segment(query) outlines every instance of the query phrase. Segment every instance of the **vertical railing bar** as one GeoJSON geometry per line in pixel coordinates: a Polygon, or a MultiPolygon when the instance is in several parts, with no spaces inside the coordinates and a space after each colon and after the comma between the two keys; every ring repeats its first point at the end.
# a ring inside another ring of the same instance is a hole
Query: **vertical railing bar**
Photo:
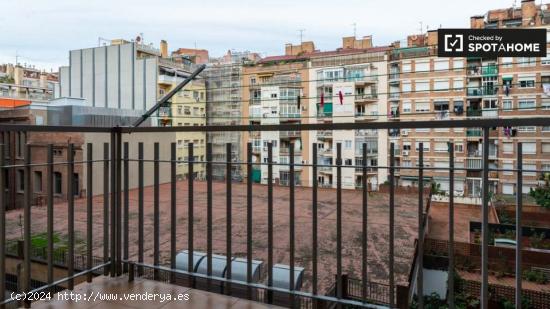
{"type": "Polygon", "coordinates": [[[488,291],[488,256],[489,234],[490,234],[488,222],[489,208],[489,195],[488,188],[489,190],[488,175],[489,151],[489,127],[483,127],[483,161],[482,184],[482,253],[481,270],[482,274],[481,295],[481,309],[487,309],[489,296],[488,291]]]}
{"type": "MultiPolygon", "coordinates": [[[[289,225],[290,247],[289,245],[290,257],[289,288],[291,291],[295,289],[295,227],[295,177],[294,173],[295,169],[294,164],[294,150],[295,144],[290,142],[289,151],[289,225]]],[[[290,302],[292,306],[294,306],[295,300],[294,294],[290,294],[290,302]]]]}
{"type": "MultiPolygon", "coordinates": [[[[68,277],[72,277],[74,273],[74,245],[75,241],[74,234],[74,171],[74,144],[70,143],[67,150],[67,172],[68,176],[67,187],[68,215],[68,259],[67,263],[68,277]]],[[[74,288],[74,280],[70,279],[68,282],[68,289],[71,290],[74,288]]]]}
{"type": "MultiPolygon", "coordinates": [[[[93,227],[92,225],[93,223],[92,205],[93,201],[93,182],[92,184],[93,176],[92,177],[93,170],[93,166],[92,159],[93,161],[92,143],[87,143],[87,154],[86,158],[87,162],[87,168],[86,172],[87,176],[87,184],[86,188],[87,200],[87,269],[89,270],[93,267],[92,262],[92,257],[93,247],[92,249],[93,241],[92,233],[93,227]]],[[[87,276],[87,282],[92,282],[92,273],[90,272],[87,276]]]]}
{"type": "Polygon", "coordinates": [[[110,180],[111,220],[111,248],[110,252],[111,272],[111,277],[115,277],[117,273],[116,266],[116,259],[115,261],[117,247],[116,244],[116,207],[117,209],[116,200],[116,196],[115,192],[116,188],[116,159],[115,161],[116,153],[116,140],[117,136],[114,130],[111,133],[110,156],[110,165],[111,170],[110,173],[111,175],[110,180]]]}
{"type": "Polygon", "coordinates": [[[449,153],[449,241],[448,254],[449,258],[448,273],[448,303],[450,309],[455,309],[454,294],[454,271],[455,273],[454,264],[454,198],[454,143],[450,142],[448,147],[449,153]]]}
{"type": "MultiPolygon", "coordinates": [[[[138,145],[138,262],[143,264],[144,258],[144,161],[144,146],[143,142],[139,142],[138,145]]],[[[143,266],[138,266],[137,272],[139,277],[143,275],[143,266]]]]}
{"type": "MultiPolygon", "coordinates": [[[[31,289],[31,259],[30,255],[31,247],[31,199],[30,178],[31,166],[30,168],[31,160],[31,147],[29,143],[25,144],[24,157],[25,162],[24,175],[24,291],[28,293],[31,289]]],[[[23,305],[27,308],[30,307],[30,303],[26,298],[23,305]]]]}
{"type": "Polygon", "coordinates": [[[337,298],[341,299],[343,296],[342,268],[342,178],[342,147],[341,143],[337,143],[337,147],[336,168],[337,175],[336,208],[336,258],[337,266],[336,264],[337,272],[337,298]]]}
{"type": "MultiPolygon", "coordinates": [[[[170,241],[170,264],[172,269],[176,268],[176,253],[177,218],[176,195],[176,162],[177,158],[176,151],[176,143],[172,142],[170,145],[171,152],[170,159],[171,160],[170,165],[171,184],[170,189],[170,230],[171,234],[170,241]]],[[[173,283],[175,279],[174,273],[171,273],[171,282],[173,283]]]]}
{"type": "MultiPolygon", "coordinates": [[[[317,225],[318,215],[317,201],[318,181],[318,174],[317,170],[318,158],[318,144],[313,142],[312,155],[312,179],[313,183],[312,194],[312,293],[317,296],[318,290],[318,240],[317,236],[318,229],[317,225]]],[[[316,308],[318,302],[314,300],[313,304],[316,308]]]]}
{"type": "MultiPolygon", "coordinates": [[[[212,184],[212,143],[206,143],[206,159],[207,161],[206,166],[207,188],[207,275],[210,276],[212,275],[212,236],[213,238],[212,229],[212,215],[213,217],[212,210],[213,204],[212,189],[213,191],[212,184]]],[[[211,286],[211,280],[207,279],[208,286],[209,290],[211,286]]]]}
{"type": "MultiPolygon", "coordinates": [[[[103,146],[104,146],[103,163],[103,262],[107,263],[109,259],[109,178],[109,143],[105,142],[103,146]]],[[[104,266],[104,275],[107,276],[109,272],[109,268],[104,266]]]]}
{"type": "MultiPolygon", "coordinates": [[[[232,276],[232,267],[231,263],[232,259],[232,197],[232,158],[231,153],[232,147],[231,143],[227,143],[226,146],[226,207],[226,274],[226,278],[231,280],[232,276]]],[[[231,295],[231,283],[228,281],[226,284],[227,295],[231,295]]]]}
{"type": "MultiPolygon", "coordinates": [[[[193,229],[194,220],[193,193],[194,171],[193,167],[194,155],[193,143],[189,143],[188,146],[188,218],[188,272],[194,272],[194,242],[193,235],[194,227],[193,229]]],[[[194,278],[191,276],[189,276],[189,286],[194,287],[194,278]]]]}
{"type": "Polygon", "coordinates": [[[417,262],[417,286],[418,308],[424,308],[423,281],[423,260],[424,250],[423,246],[424,242],[423,215],[423,200],[424,184],[423,180],[424,168],[424,157],[423,142],[419,142],[418,175],[418,221],[417,262]]]}
{"type": "MultiPolygon", "coordinates": [[[[226,191],[225,195],[226,211],[226,231],[225,235],[226,241],[226,263],[227,267],[225,271],[227,280],[232,278],[231,270],[231,265],[232,257],[233,253],[231,249],[231,228],[233,223],[231,217],[232,211],[231,202],[232,198],[231,195],[232,191],[231,182],[231,174],[232,170],[231,163],[231,143],[227,143],[225,146],[226,157],[225,159],[227,163],[225,173],[225,183],[226,191]]],[[[227,294],[231,296],[231,284],[228,280],[227,285],[227,294]]]]}
{"type": "Polygon", "coordinates": [[[390,188],[389,193],[389,285],[390,309],[395,307],[395,297],[394,258],[394,218],[395,214],[394,205],[394,192],[395,186],[394,182],[395,178],[395,162],[394,143],[390,143],[390,165],[389,169],[390,175],[389,184],[390,188]]]}
{"type": "MultiPolygon", "coordinates": [[[[159,185],[160,180],[159,179],[159,142],[154,142],[154,177],[154,199],[153,204],[154,212],[153,216],[154,224],[153,222],[154,228],[153,234],[154,242],[154,265],[156,266],[160,265],[160,215],[159,204],[160,200],[159,185]]],[[[154,269],[154,276],[155,280],[159,280],[159,273],[158,269],[154,269]]]]}
{"type": "MultiPolygon", "coordinates": [[[[246,255],[247,263],[246,274],[246,278],[247,283],[252,283],[252,168],[252,143],[248,142],[247,145],[247,193],[246,216],[246,232],[247,236],[246,255]]],[[[247,298],[251,300],[251,296],[252,290],[248,285],[247,287],[247,298]]]]}
{"type": "Polygon", "coordinates": [[[54,162],[53,155],[53,144],[48,144],[47,151],[47,191],[47,236],[48,240],[47,257],[47,263],[48,267],[47,272],[47,283],[50,284],[54,281],[53,273],[53,252],[54,244],[53,237],[54,233],[53,206],[53,194],[54,190],[53,169],[54,168],[53,163],[54,162]]]}
{"type": "Polygon", "coordinates": [[[516,285],[515,288],[515,302],[516,308],[521,309],[522,305],[522,258],[522,197],[523,191],[522,189],[523,177],[522,167],[523,169],[522,154],[522,143],[518,141],[517,146],[517,161],[516,198],[516,242],[515,259],[516,257],[515,266],[516,285]]]}
{"type": "MultiPolygon", "coordinates": [[[[6,268],[5,258],[6,230],[6,210],[5,179],[5,143],[4,136],[2,133],[2,141],[0,141],[0,299],[2,302],[5,298],[6,284],[5,280],[6,268]]],[[[50,264],[48,264],[48,275],[50,268],[50,264]]],[[[48,150],[50,146],[49,144],[48,150]]]]}
{"type": "Polygon", "coordinates": [[[368,265],[367,261],[368,257],[368,236],[367,232],[368,222],[368,209],[367,200],[368,196],[367,167],[367,143],[363,143],[362,146],[363,147],[362,152],[362,208],[363,206],[362,213],[362,285],[361,289],[362,301],[365,302],[367,301],[367,286],[368,280],[367,276],[368,272],[368,265]]]}
{"type": "MultiPolygon", "coordinates": [[[[123,145],[124,149],[123,155],[124,173],[124,180],[123,184],[124,196],[124,211],[123,218],[124,220],[123,225],[124,231],[123,238],[124,246],[123,259],[128,261],[129,251],[129,143],[125,141],[123,145]]],[[[124,262],[123,267],[123,272],[127,274],[128,268],[128,264],[124,262]]]]}
{"type": "Polygon", "coordinates": [[[122,249],[123,251],[122,242],[122,179],[122,137],[121,132],[119,128],[117,128],[116,151],[116,191],[115,189],[116,197],[116,211],[117,209],[116,218],[117,218],[116,225],[116,244],[117,250],[116,252],[117,276],[120,276],[122,273],[122,249]]]}
{"type": "MultiPolygon", "coordinates": [[[[273,226],[273,143],[269,141],[268,146],[268,173],[267,177],[268,193],[268,285],[269,287],[273,286],[273,226]]],[[[267,292],[268,298],[268,302],[270,305],[273,301],[273,294],[271,290],[268,290],[267,292]]]]}

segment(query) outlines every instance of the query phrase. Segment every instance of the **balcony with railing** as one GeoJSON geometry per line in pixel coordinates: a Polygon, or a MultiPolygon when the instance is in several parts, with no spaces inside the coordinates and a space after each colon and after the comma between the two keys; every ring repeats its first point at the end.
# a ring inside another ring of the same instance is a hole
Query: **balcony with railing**
{"type": "MultiPolygon", "coordinates": [[[[245,125],[185,127],[118,127],[110,128],[10,125],[0,125],[1,134],[27,133],[28,139],[22,158],[15,161],[6,158],[6,146],[0,143],[0,188],[15,186],[5,175],[21,170],[21,187],[13,203],[10,189],[0,196],[0,274],[9,279],[0,284],[0,295],[5,295],[3,304],[58,307],[68,303],[23,300],[11,297],[10,291],[30,293],[70,290],[76,293],[189,293],[190,299],[180,303],[172,299],[167,305],[194,308],[210,308],[225,304],[258,308],[272,305],[296,308],[325,308],[333,306],[368,308],[410,308],[416,291],[429,279],[418,266],[423,264],[424,227],[432,195],[423,190],[399,193],[410,189],[398,187],[398,172],[407,170],[416,176],[419,187],[429,184],[425,174],[436,169],[453,175],[458,170],[481,170],[480,184],[488,185],[490,172],[497,170],[489,165],[434,167],[423,164],[401,166],[395,156],[400,152],[390,144],[388,165],[369,166],[366,151],[361,157],[361,164],[349,164],[346,151],[341,143],[334,143],[334,161],[321,161],[317,155],[317,144],[308,145],[313,152],[312,162],[275,162],[272,143],[262,161],[253,156],[253,144],[248,142],[243,158],[232,160],[235,145],[227,144],[225,161],[213,161],[213,144],[206,144],[204,159],[198,159],[196,144],[187,145],[185,154],[179,154],[172,132],[280,131],[396,130],[422,128],[480,128],[487,142],[492,127],[550,126],[550,118],[534,117],[529,119],[485,119],[319,124],[285,124],[278,127],[245,125]],[[356,177],[385,170],[389,175],[383,190],[374,193],[367,186],[355,189],[356,177]],[[36,138],[59,134],[74,134],[65,157],[54,154],[54,144],[36,144],[36,138]],[[212,178],[213,165],[224,166],[229,176],[236,165],[243,168],[246,179],[212,178]],[[40,189],[38,172],[43,172],[43,206],[34,198],[40,189]],[[311,179],[297,179],[299,167],[309,170],[311,179]],[[187,175],[178,175],[179,164],[186,166],[187,175]],[[59,188],[57,175],[62,171],[64,175],[59,188]]],[[[490,193],[479,198],[483,234],[478,245],[482,253],[494,245],[488,239],[490,193]]],[[[479,276],[480,302],[493,301],[488,277],[479,276]]],[[[484,252],[474,270],[487,275],[489,256],[484,252]]],[[[89,308],[100,303],[68,301],[71,308],[89,308]]],[[[134,305],[129,302],[102,300],[102,307],[134,305]]],[[[159,308],[162,304],[149,300],[136,304],[149,308],[159,308]]],[[[522,182],[521,149],[517,147],[518,177],[522,182]]],[[[455,269],[444,266],[439,271],[448,271],[453,281],[455,269]]],[[[450,191],[443,197],[454,201],[456,192],[450,191]]],[[[455,151],[448,151],[449,162],[455,162],[455,151]]],[[[419,147],[418,159],[422,161],[424,147],[419,147]]],[[[491,153],[481,153],[481,160],[488,160],[491,153]]],[[[444,289],[449,298],[455,292],[444,289]]],[[[433,227],[444,231],[449,226],[433,227]]],[[[522,195],[516,200],[520,208],[522,195]]]]}

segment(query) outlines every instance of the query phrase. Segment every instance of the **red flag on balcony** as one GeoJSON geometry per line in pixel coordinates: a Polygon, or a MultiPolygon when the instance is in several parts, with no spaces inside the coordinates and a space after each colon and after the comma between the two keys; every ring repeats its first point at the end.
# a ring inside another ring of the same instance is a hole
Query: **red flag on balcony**
{"type": "Polygon", "coordinates": [[[323,108],[324,106],[324,93],[321,93],[320,103],[320,107],[323,108]]]}
{"type": "Polygon", "coordinates": [[[340,104],[343,105],[343,95],[341,90],[340,89],[339,94],[340,104]]]}

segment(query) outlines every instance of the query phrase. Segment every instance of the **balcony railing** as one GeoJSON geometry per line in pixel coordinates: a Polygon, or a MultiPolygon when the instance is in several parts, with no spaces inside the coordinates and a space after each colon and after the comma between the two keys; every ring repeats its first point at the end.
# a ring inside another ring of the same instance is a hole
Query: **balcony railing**
{"type": "MultiPolygon", "coordinates": [[[[398,166],[394,144],[390,144],[388,166],[366,166],[367,152],[361,158],[364,165],[349,165],[342,143],[335,143],[334,164],[320,165],[317,158],[317,144],[308,145],[312,152],[312,162],[288,164],[288,187],[277,186],[273,160],[273,144],[268,144],[267,155],[260,160],[253,156],[253,144],[246,144],[245,158],[232,159],[234,145],[227,144],[225,161],[213,161],[212,143],[206,144],[204,158],[199,160],[198,148],[192,143],[186,147],[185,160],[178,159],[177,144],[172,138],[174,133],[332,130],[443,128],[481,128],[484,145],[488,145],[492,127],[550,126],[550,118],[532,118],[354,123],[214,126],[180,127],[121,127],[109,128],[19,125],[0,125],[2,134],[27,133],[27,142],[22,160],[6,160],[6,145],[0,145],[0,188],[17,185],[7,181],[5,175],[16,170],[22,171],[22,199],[13,200],[9,190],[0,197],[0,274],[5,275],[12,270],[6,267],[8,240],[22,240],[21,269],[28,270],[39,262],[47,274],[44,283],[36,282],[37,272],[19,272],[20,292],[39,292],[67,286],[72,289],[77,278],[84,276],[89,281],[99,274],[143,276],[149,268],[151,279],[162,280],[161,273],[168,273],[168,282],[289,307],[300,307],[307,303],[325,307],[334,304],[350,307],[368,307],[374,304],[392,308],[409,306],[415,287],[423,292],[424,277],[420,266],[417,272],[409,272],[413,265],[423,265],[423,255],[414,256],[413,239],[418,238],[418,252],[423,252],[425,229],[422,223],[427,195],[422,189],[410,202],[404,202],[405,195],[399,197],[396,208],[397,171],[418,171],[418,187],[427,184],[423,173],[434,170],[445,171],[451,175],[460,170],[469,171],[469,166],[441,168],[425,166],[398,166]],[[389,175],[386,187],[388,194],[369,199],[368,185],[355,192],[356,180],[343,177],[344,169],[363,170],[362,179],[367,181],[367,172],[385,170],[389,175]],[[42,143],[46,135],[78,134],[67,146],[66,157],[54,156],[54,145],[42,143]],[[213,181],[212,165],[224,166],[230,175],[236,165],[246,170],[246,181],[238,182],[228,177],[222,181],[213,181]],[[33,206],[36,187],[34,173],[43,170],[45,207],[33,206]],[[310,170],[311,179],[295,179],[296,166],[310,170]],[[62,197],[56,196],[58,172],[64,172],[62,197]],[[372,244],[366,233],[377,233],[383,241],[372,244]],[[319,174],[326,167],[334,172],[317,183],[319,174]],[[322,183],[331,183],[334,189],[318,190],[322,183]],[[185,175],[178,174],[178,164],[185,165],[185,175]],[[76,145],[77,137],[91,142],[76,145]],[[378,209],[385,209],[383,216],[375,218],[378,209]],[[256,176],[264,185],[253,185],[256,176]],[[370,253],[371,248],[376,248],[382,254],[370,253]],[[257,265],[262,265],[263,271],[254,272],[257,265]],[[311,187],[295,185],[311,182],[311,187]],[[378,276],[379,285],[370,279],[378,276]],[[326,263],[333,263],[335,267],[325,267],[326,263]],[[350,284],[348,277],[358,279],[350,284]],[[35,152],[41,144],[45,149],[35,152]],[[42,261],[35,260],[40,253],[42,261]]],[[[481,247],[481,307],[485,309],[490,298],[488,273],[489,213],[490,193],[481,196],[482,228],[481,247]]],[[[489,151],[482,153],[481,186],[488,192],[490,172],[497,170],[489,167],[489,151]]],[[[517,147],[517,186],[522,189],[522,147],[517,147]]],[[[448,162],[455,162],[454,145],[449,144],[448,162]]],[[[455,269],[449,268],[448,281],[453,282],[455,269]]],[[[0,295],[8,295],[5,284],[0,284],[0,295]]],[[[519,193],[516,207],[521,208],[523,196],[519,193]]],[[[522,273],[521,263],[515,263],[517,273],[522,273]]],[[[4,305],[18,300],[5,297],[4,305]]],[[[445,198],[455,200],[452,189],[445,198]]],[[[297,153],[289,150],[289,160],[297,153]]],[[[454,290],[448,290],[449,297],[454,297],[454,290]]],[[[515,250],[522,250],[520,240],[515,250]]],[[[521,228],[521,220],[514,226],[521,228]]]]}

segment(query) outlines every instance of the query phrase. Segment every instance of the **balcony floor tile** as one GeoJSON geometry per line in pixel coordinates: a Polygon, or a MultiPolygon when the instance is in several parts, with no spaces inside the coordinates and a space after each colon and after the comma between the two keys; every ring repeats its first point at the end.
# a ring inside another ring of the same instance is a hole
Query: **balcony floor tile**
{"type": "MultiPolygon", "coordinates": [[[[96,278],[90,283],[85,282],[75,286],[74,292],[86,297],[92,293],[102,293],[117,294],[119,298],[124,294],[141,294],[145,293],[158,294],[169,294],[173,297],[177,297],[177,294],[189,294],[189,300],[185,301],[179,301],[175,300],[162,302],[158,300],[114,300],[104,301],[82,300],[78,302],[69,300],[58,300],[56,293],[50,301],[39,301],[32,304],[32,308],[49,309],[49,308],[64,309],[74,308],[83,309],[105,309],[109,308],[132,309],[151,308],[149,309],[194,308],[238,308],[242,309],[263,308],[278,308],[278,307],[228,296],[155,281],[137,278],[134,282],[128,282],[128,278],[124,276],[113,278],[101,276],[96,278]]],[[[70,293],[70,291],[62,291],[61,293],[65,292],[70,293]]]]}

